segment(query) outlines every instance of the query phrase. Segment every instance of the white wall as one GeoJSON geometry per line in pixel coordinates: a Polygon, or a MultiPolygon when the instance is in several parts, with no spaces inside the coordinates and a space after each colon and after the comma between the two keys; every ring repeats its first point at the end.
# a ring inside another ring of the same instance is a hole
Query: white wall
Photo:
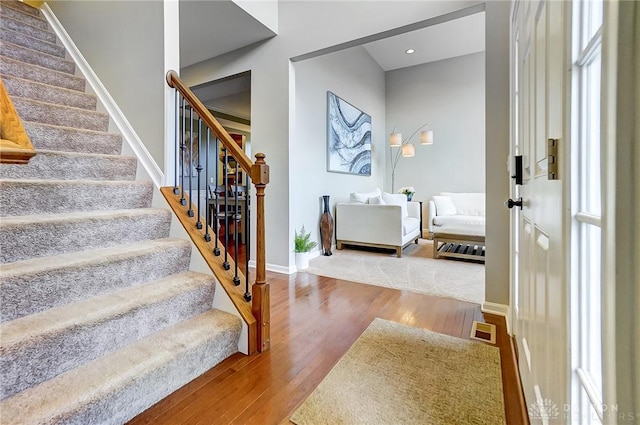
{"type": "Polygon", "coordinates": [[[385,171],[384,157],[385,141],[385,73],[362,46],[346,50],[295,63],[295,111],[290,149],[291,224],[297,229],[304,225],[320,246],[319,221],[322,210],[322,195],[329,195],[332,214],[335,218],[334,203],[348,201],[350,191],[369,191],[377,187],[382,188],[385,171]],[[371,116],[372,128],[372,154],[371,177],[327,172],[327,91],[330,91],[371,116]]]}
{"type": "MultiPolygon", "coordinates": [[[[288,267],[291,262],[292,240],[297,217],[290,217],[292,204],[297,194],[292,191],[289,176],[289,144],[296,142],[290,136],[289,130],[290,102],[294,101],[290,92],[290,81],[293,77],[289,59],[296,56],[454,11],[478,3],[471,1],[431,1],[427,2],[403,1],[358,2],[282,1],[279,4],[278,37],[192,66],[181,70],[182,79],[191,86],[249,70],[252,70],[252,132],[253,152],[264,152],[271,171],[271,179],[266,191],[266,213],[267,263],[271,269],[275,266],[288,267]]],[[[340,72],[340,66],[334,70],[340,72]]]]}
{"type": "Polygon", "coordinates": [[[164,14],[163,3],[159,1],[140,2],[132,1],[105,2],[101,1],[57,1],[49,2],[51,8],[77,46],[80,51],[125,115],[157,164],[162,167],[164,163],[164,89],[165,85],[164,66],[164,14]]]}
{"type": "MultiPolygon", "coordinates": [[[[413,186],[416,190],[415,201],[423,201],[424,217],[427,212],[427,202],[432,196],[442,191],[463,192],[485,192],[485,56],[482,52],[386,72],[386,90],[387,106],[386,123],[389,134],[397,126],[396,131],[402,132],[404,138],[408,137],[423,124],[428,123],[428,128],[434,132],[434,144],[429,146],[420,145],[419,132],[410,140],[415,146],[415,158],[400,158],[396,166],[395,191],[404,186],[413,186]]],[[[391,191],[391,164],[389,156],[396,154],[398,148],[386,148],[388,173],[386,184],[387,191],[391,191]]]]}
{"type": "Polygon", "coordinates": [[[490,303],[509,305],[509,211],[503,203],[509,198],[510,180],[507,165],[509,149],[509,90],[510,86],[509,71],[509,31],[510,19],[509,15],[510,3],[501,1],[488,1],[486,5],[486,88],[486,181],[487,193],[486,206],[487,220],[486,225],[485,300],[490,303]]]}

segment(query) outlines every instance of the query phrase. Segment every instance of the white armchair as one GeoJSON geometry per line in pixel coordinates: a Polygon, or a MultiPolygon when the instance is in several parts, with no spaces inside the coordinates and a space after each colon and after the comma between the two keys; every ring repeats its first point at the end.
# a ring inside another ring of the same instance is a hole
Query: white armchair
{"type": "Polygon", "coordinates": [[[401,257],[403,248],[413,242],[418,243],[418,239],[421,237],[420,206],[419,202],[406,202],[406,216],[402,206],[389,204],[379,205],[360,203],[336,203],[336,235],[337,249],[342,249],[342,244],[364,246],[392,248],[396,250],[397,257],[401,257]]]}

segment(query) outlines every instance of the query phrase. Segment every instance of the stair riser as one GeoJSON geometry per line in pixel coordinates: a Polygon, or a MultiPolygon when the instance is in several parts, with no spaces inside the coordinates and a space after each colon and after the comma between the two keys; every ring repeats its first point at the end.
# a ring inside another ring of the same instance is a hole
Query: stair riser
{"type": "Polygon", "coordinates": [[[2,347],[3,354],[0,358],[1,400],[7,397],[90,361],[98,357],[114,351],[149,335],[154,332],[188,319],[204,312],[210,308],[213,301],[214,286],[212,282],[209,286],[201,285],[188,291],[150,305],[145,305],[113,317],[104,318],[101,322],[91,324],[77,323],[70,328],[57,334],[43,335],[32,341],[25,341],[17,347],[2,347]]]}
{"type": "Polygon", "coordinates": [[[10,43],[54,56],[61,58],[65,58],[66,52],[63,46],[51,43],[26,35],[22,33],[6,29],[3,29],[0,33],[0,39],[10,43]]]}
{"type": "Polygon", "coordinates": [[[96,110],[97,100],[94,95],[84,93],[72,90],[55,87],[48,85],[9,76],[3,76],[3,81],[10,96],[26,98],[44,102],[90,110],[96,110]]]}
{"type": "Polygon", "coordinates": [[[109,119],[108,115],[102,113],[76,108],[72,108],[53,104],[34,101],[22,98],[15,97],[13,100],[16,110],[23,121],[33,121],[47,124],[93,130],[98,131],[107,131],[108,127],[109,119]]]}
{"type": "Polygon", "coordinates": [[[163,368],[150,371],[145,375],[128,384],[125,388],[119,388],[117,392],[113,391],[100,399],[88,410],[83,409],[68,416],[72,419],[71,423],[79,425],[91,423],[95,423],[95,412],[109,412],[100,418],[99,422],[108,425],[119,425],[125,423],[209,370],[230,356],[237,352],[237,337],[228,336],[223,346],[219,341],[212,339],[192,350],[184,353],[167,364],[163,368]]]}
{"type": "Polygon", "coordinates": [[[189,243],[175,243],[165,244],[154,250],[137,251],[123,255],[108,255],[92,262],[81,262],[58,268],[42,270],[26,273],[4,275],[0,295],[0,301],[2,308],[0,321],[4,322],[31,314],[38,313],[47,309],[80,301],[120,289],[158,279],[188,270],[191,250],[189,243]],[[133,269],[137,273],[130,273],[133,269]]]}
{"type": "Polygon", "coordinates": [[[122,139],[121,135],[85,130],[54,126],[30,122],[24,122],[25,129],[36,149],[58,150],[68,152],[107,154],[114,155],[121,153],[122,147],[122,139]]]}
{"type": "Polygon", "coordinates": [[[37,151],[36,155],[25,165],[7,164],[0,167],[0,179],[30,179],[59,180],[134,180],[136,175],[137,161],[134,157],[116,156],[81,155],[65,154],[47,151],[37,151]]]}
{"type": "Polygon", "coordinates": [[[6,219],[0,222],[0,263],[4,263],[46,256],[97,248],[114,246],[120,244],[167,237],[169,233],[170,223],[170,216],[168,211],[161,214],[132,214],[128,216],[121,216],[105,218],[99,216],[84,219],[38,223],[34,225],[20,225],[8,224],[6,219]],[[90,233],[92,238],[86,238],[90,233]]]}
{"type": "Polygon", "coordinates": [[[119,350],[80,368],[61,375],[36,387],[0,402],[3,418],[9,423],[32,424],[122,424],[230,356],[237,352],[237,343],[241,329],[240,321],[236,317],[214,310],[210,310],[203,314],[173,327],[165,329],[137,343],[130,349],[119,350]],[[39,403],[44,398],[48,403],[39,403]]]}
{"type": "Polygon", "coordinates": [[[3,56],[24,62],[59,71],[71,74],[75,74],[75,64],[71,61],[56,56],[50,55],[34,50],[0,40],[0,51],[3,56]]]}
{"type": "Polygon", "coordinates": [[[55,71],[50,69],[0,56],[0,73],[5,80],[7,75],[53,86],[81,92],[85,91],[86,81],[81,77],[55,71]]]}
{"type": "Polygon", "coordinates": [[[52,214],[79,212],[104,211],[150,207],[153,191],[152,184],[132,182],[131,184],[110,184],[72,181],[68,184],[53,181],[30,184],[20,181],[5,180],[2,185],[3,189],[0,193],[0,216],[6,217],[13,216],[52,214]]]}
{"type": "Polygon", "coordinates": [[[0,4],[0,14],[3,18],[5,17],[17,20],[23,22],[27,24],[41,29],[48,30],[49,27],[47,21],[40,17],[33,14],[33,12],[29,10],[23,10],[20,5],[16,6],[15,4],[6,4],[3,0],[0,4]]]}
{"type": "Polygon", "coordinates": [[[36,27],[27,24],[21,21],[16,20],[9,18],[3,16],[0,20],[0,28],[9,30],[13,31],[30,36],[30,37],[44,41],[52,44],[56,44],[56,37],[55,33],[36,27]]]}

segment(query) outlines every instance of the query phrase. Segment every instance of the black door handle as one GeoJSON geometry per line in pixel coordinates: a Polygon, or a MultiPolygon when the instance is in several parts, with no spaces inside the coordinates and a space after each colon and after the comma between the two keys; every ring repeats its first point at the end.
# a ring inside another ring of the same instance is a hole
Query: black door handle
{"type": "Polygon", "coordinates": [[[508,199],[505,203],[506,206],[510,209],[511,209],[515,206],[518,206],[521,210],[523,206],[523,202],[522,197],[521,197],[516,200],[508,199]]]}

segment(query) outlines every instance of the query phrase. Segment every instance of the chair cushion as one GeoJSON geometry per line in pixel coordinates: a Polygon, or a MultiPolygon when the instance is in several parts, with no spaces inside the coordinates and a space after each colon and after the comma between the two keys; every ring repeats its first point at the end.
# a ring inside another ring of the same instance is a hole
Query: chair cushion
{"type": "Polygon", "coordinates": [[[464,215],[444,216],[439,215],[433,218],[433,224],[439,226],[454,224],[467,225],[485,225],[485,216],[468,216],[464,215]]]}
{"type": "Polygon", "coordinates": [[[416,218],[412,217],[404,217],[402,221],[403,227],[403,236],[404,236],[410,233],[419,228],[420,222],[420,220],[416,218]]]}
{"type": "Polygon", "coordinates": [[[484,216],[486,211],[485,204],[485,193],[466,193],[442,192],[441,195],[450,197],[454,204],[458,214],[472,216],[484,216]]]}
{"type": "Polygon", "coordinates": [[[382,194],[382,198],[386,204],[391,205],[398,205],[401,207],[402,217],[407,217],[408,215],[407,202],[407,198],[405,194],[391,194],[386,192],[382,194]]]}

